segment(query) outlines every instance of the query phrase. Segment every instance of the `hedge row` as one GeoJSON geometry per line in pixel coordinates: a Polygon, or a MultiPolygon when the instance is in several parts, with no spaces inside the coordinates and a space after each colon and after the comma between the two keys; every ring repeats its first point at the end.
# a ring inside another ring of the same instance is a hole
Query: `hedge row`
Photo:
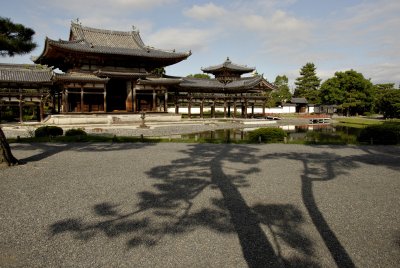
{"type": "MultiPolygon", "coordinates": [[[[63,136],[64,132],[62,128],[57,126],[44,126],[37,128],[35,131],[35,137],[50,137],[63,136]]],[[[84,130],[80,129],[70,129],[65,132],[65,137],[66,136],[86,136],[87,134],[84,130]]]]}
{"type": "Polygon", "coordinates": [[[248,138],[250,142],[261,142],[266,143],[283,142],[285,137],[287,136],[286,132],[280,128],[260,128],[253,131],[249,131],[248,138]]]}
{"type": "Polygon", "coordinates": [[[358,141],[362,143],[378,144],[387,145],[391,145],[400,144],[400,123],[385,123],[381,125],[376,125],[368,126],[362,130],[358,137],[358,141]]]}

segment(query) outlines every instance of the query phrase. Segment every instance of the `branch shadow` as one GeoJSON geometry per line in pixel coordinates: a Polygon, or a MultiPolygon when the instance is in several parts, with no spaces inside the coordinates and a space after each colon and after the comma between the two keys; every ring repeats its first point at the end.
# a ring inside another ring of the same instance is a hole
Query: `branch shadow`
{"type": "MultiPolygon", "coordinates": [[[[347,174],[349,170],[357,168],[362,164],[377,165],[383,166],[395,170],[400,170],[400,151],[398,147],[373,146],[374,147],[357,147],[367,154],[352,155],[343,157],[331,152],[326,152],[321,154],[303,153],[282,153],[268,154],[263,156],[264,159],[282,159],[280,158],[290,159],[302,162],[305,171],[300,175],[302,184],[301,192],[303,202],[313,223],[318,231],[338,267],[356,267],[351,258],[325,219],[322,213],[319,209],[314,197],[313,190],[313,183],[319,181],[327,181],[335,179],[338,175],[347,174]]],[[[338,146],[330,148],[337,150],[338,146]]]]}
{"type": "Polygon", "coordinates": [[[312,242],[301,229],[304,219],[300,210],[292,205],[259,203],[250,207],[238,189],[248,187],[251,183],[246,176],[260,172],[256,166],[261,160],[255,156],[259,149],[250,146],[196,144],[187,146],[187,150],[181,151],[184,156],[179,159],[172,160],[168,165],[155,166],[147,172],[148,177],[154,181],[153,189],[137,193],[139,200],[134,211],[124,214],[119,211],[118,204],[105,202],[94,205],[92,213],[102,219],[92,222],[86,221],[82,218],[72,218],[59,221],[54,223],[49,227],[50,235],[54,236],[67,232],[72,234],[74,238],[85,241],[99,234],[104,234],[110,238],[122,235],[131,235],[126,244],[129,250],[141,246],[153,247],[158,244],[163,237],[180,235],[206,228],[215,232],[236,235],[239,241],[243,257],[249,267],[320,267],[313,259],[314,250],[312,242]],[[295,257],[288,257],[283,254],[282,246],[289,247],[296,252],[295,257]],[[204,199],[207,190],[213,191],[218,190],[218,195],[204,199]],[[226,171],[228,167],[237,166],[237,168],[226,171]]]}
{"type": "Polygon", "coordinates": [[[39,152],[30,156],[19,159],[22,165],[27,163],[40,161],[47,158],[55,155],[63,151],[72,150],[78,152],[98,152],[115,151],[136,149],[140,149],[144,147],[156,145],[152,143],[29,143],[25,144],[20,144],[12,145],[12,150],[18,150],[33,151],[38,150],[39,152]]]}

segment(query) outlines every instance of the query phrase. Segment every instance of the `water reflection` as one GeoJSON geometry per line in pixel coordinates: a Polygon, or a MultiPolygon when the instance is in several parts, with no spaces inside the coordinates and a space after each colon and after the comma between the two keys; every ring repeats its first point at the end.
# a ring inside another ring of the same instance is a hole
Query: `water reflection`
{"type": "MultiPolygon", "coordinates": [[[[288,135],[287,142],[298,142],[321,143],[336,143],[340,144],[355,143],[358,135],[360,133],[361,129],[344,126],[337,126],[329,124],[311,124],[309,125],[283,125],[278,127],[282,128],[288,135]]],[[[217,142],[215,141],[224,142],[234,142],[247,141],[249,132],[258,128],[242,128],[240,129],[227,129],[195,133],[182,135],[182,139],[189,139],[197,141],[208,141],[217,142]]]]}

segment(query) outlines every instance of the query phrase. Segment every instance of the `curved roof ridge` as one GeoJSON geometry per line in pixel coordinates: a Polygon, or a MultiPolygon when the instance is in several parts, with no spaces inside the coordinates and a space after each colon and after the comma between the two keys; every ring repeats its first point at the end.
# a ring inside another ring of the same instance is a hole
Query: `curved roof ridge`
{"type": "Polygon", "coordinates": [[[222,64],[210,66],[205,68],[201,68],[202,71],[205,72],[209,72],[211,73],[220,71],[224,69],[228,69],[232,71],[246,73],[254,71],[257,68],[253,67],[249,67],[246,65],[241,65],[234,63],[227,57],[227,58],[222,64]]]}

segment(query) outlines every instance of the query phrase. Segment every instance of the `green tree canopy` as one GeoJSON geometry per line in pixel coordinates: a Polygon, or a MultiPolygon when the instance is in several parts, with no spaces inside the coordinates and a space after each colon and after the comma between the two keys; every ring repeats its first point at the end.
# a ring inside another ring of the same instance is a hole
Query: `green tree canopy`
{"type": "Polygon", "coordinates": [[[315,103],[315,104],[319,103],[319,90],[321,79],[317,77],[316,72],[316,66],[312,63],[307,63],[300,69],[300,76],[296,79],[295,83],[296,87],[293,97],[303,97],[307,99],[309,103],[315,103]]]}
{"type": "MultiPolygon", "coordinates": [[[[36,46],[36,44],[32,42],[32,37],[35,32],[31,29],[26,27],[20,24],[16,24],[12,23],[10,19],[0,17],[0,55],[3,56],[7,55],[12,56],[16,54],[21,54],[28,53],[33,50],[36,46]]],[[[5,162],[8,166],[19,164],[19,161],[14,157],[12,153],[9,145],[0,125],[0,165],[5,162]]]]}
{"type": "Polygon", "coordinates": [[[343,110],[343,112],[349,115],[363,114],[372,110],[374,94],[374,89],[373,84],[360,73],[353,70],[342,72],[336,72],[334,77],[327,80],[321,85],[320,94],[322,104],[334,104],[338,105],[338,108],[343,110]]]}
{"type": "Polygon", "coordinates": [[[284,103],[291,98],[291,95],[288,83],[288,77],[285,75],[281,75],[283,76],[278,75],[275,79],[274,83],[273,83],[277,88],[277,90],[272,91],[270,97],[270,98],[267,104],[270,107],[275,107],[284,103]]]}
{"type": "Polygon", "coordinates": [[[376,111],[382,114],[386,118],[400,118],[400,89],[395,89],[394,84],[380,84],[375,86],[377,90],[375,100],[376,98],[375,105],[376,111]]]}
{"type": "Polygon", "coordinates": [[[31,28],[26,27],[21,24],[16,24],[12,22],[9,18],[0,17],[0,55],[3,56],[7,55],[12,56],[16,54],[23,54],[31,52],[37,45],[32,40],[32,38],[35,33],[31,28]]]}
{"type": "Polygon", "coordinates": [[[163,67],[158,68],[154,69],[151,73],[156,76],[159,77],[163,77],[166,73],[165,68],[163,67]]]}
{"type": "Polygon", "coordinates": [[[187,77],[194,78],[210,79],[211,79],[210,75],[202,73],[197,73],[199,74],[191,74],[187,75],[187,77]]]}

